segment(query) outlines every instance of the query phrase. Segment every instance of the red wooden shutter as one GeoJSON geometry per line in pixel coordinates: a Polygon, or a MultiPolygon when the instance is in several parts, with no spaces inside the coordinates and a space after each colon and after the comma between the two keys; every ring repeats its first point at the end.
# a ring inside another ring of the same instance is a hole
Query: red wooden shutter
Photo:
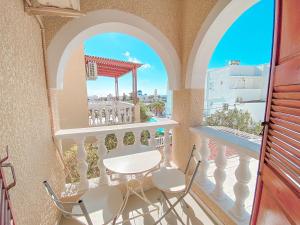
{"type": "Polygon", "coordinates": [[[257,184],[251,224],[267,225],[271,224],[276,225],[300,224],[300,118],[300,0],[277,0],[276,5],[274,38],[272,64],[266,115],[266,124],[264,132],[260,162],[258,180],[257,184]]]}
{"type": "Polygon", "coordinates": [[[15,180],[15,176],[13,166],[9,163],[4,162],[8,159],[8,152],[7,150],[7,155],[4,159],[0,159],[0,225],[15,225],[14,219],[13,216],[11,204],[8,192],[10,188],[14,187],[16,183],[15,180]],[[14,181],[11,184],[7,185],[3,168],[6,167],[10,168],[13,176],[14,181]]]}

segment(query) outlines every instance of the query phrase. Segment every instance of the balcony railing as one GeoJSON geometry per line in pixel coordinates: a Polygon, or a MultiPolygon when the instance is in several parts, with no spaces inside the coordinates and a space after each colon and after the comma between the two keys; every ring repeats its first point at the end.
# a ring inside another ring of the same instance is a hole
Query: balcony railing
{"type": "Polygon", "coordinates": [[[89,125],[92,126],[101,126],[105,125],[122,124],[132,123],[133,121],[133,115],[134,105],[130,103],[126,102],[118,101],[111,100],[113,101],[99,101],[93,100],[95,101],[89,101],[88,105],[89,109],[89,125]]]}
{"type": "Polygon", "coordinates": [[[199,151],[198,151],[202,159],[200,167],[199,175],[197,178],[197,185],[209,198],[219,206],[222,211],[226,214],[237,224],[248,224],[249,222],[252,205],[253,197],[255,190],[255,186],[260,147],[260,137],[254,135],[250,135],[243,132],[238,132],[230,128],[218,127],[202,127],[190,128],[191,132],[202,138],[199,151]],[[250,209],[247,207],[246,200],[249,201],[250,209]],[[251,183],[251,197],[250,195],[249,183],[251,183]]]}
{"type": "Polygon", "coordinates": [[[87,177],[88,165],[86,161],[86,155],[85,142],[87,138],[91,137],[95,137],[97,141],[98,148],[97,153],[99,157],[97,164],[100,171],[100,175],[99,180],[100,183],[107,183],[107,178],[104,167],[102,161],[104,155],[109,154],[106,148],[105,141],[106,136],[110,134],[115,134],[117,140],[117,144],[116,149],[120,150],[132,148],[138,148],[142,146],[142,144],[140,140],[142,132],[146,130],[149,131],[150,136],[148,146],[154,148],[158,148],[162,149],[163,153],[163,160],[162,164],[165,166],[169,165],[169,158],[170,147],[172,139],[170,139],[170,130],[175,127],[178,123],[175,121],[167,119],[164,119],[157,122],[124,124],[118,125],[107,126],[60,130],[56,132],[55,137],[59,140],[72,139],[77,146],[77,151],[78,171],[80,176],[79,189],[83,190],[88,188],[88,181],[87,177]],[[133,132],[135,139],[134,144],[125,146],[123,141],[126,133],[133,132]],[[159,138],[155,137],[158,128],[164,128],[164,136],[159,138]]]}

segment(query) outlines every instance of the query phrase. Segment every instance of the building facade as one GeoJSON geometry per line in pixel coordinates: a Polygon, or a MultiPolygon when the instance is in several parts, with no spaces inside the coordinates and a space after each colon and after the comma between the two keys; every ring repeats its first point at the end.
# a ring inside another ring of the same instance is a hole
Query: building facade
{"type": "Polygon", "coordinates": [[[244,111],[248,111],[256,122],[263,120],[268,85],[269,71],[270,67],[269,64],[264,64],[252,66],[246,65],[241,65],[236,61],[230,61],[229,65],[222,68],[212,69],[208,70],[206,79],[204,115],[208,116],[219,110],[221,110],[225,107],[230,109],[235,107],[244,111]]]}

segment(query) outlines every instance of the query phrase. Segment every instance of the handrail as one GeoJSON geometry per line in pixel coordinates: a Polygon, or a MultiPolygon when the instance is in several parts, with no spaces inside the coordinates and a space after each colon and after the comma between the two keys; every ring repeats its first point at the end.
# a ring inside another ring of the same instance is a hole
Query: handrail
{"type": "Polygon", "coordinates": [[[193,133],[203,135],[206,137],[211,138],[223,143],[224,144],[237,150],[237,151],[241,151],[253,158],[258,159],[259,159],[260,145],[259,143],[255,142],[250,138],[246,138],[229,132],[224,131],[224,129],[218,129],[218,127],[204,126],[201,126],[197,127],[193,127],[189,130],[193,133]]]}
{"type": "Polygon", "coordinates": [[[179,124],[177,122],[173,120],[165,119],[161,119],[160,121],[154,122],[137,123],[127,124],[113,125],[109,126],[93,127],[84,128],[68,129],[59,130],[55,133],[55,137],[59,139],[62,139],[78,137],[95,136],[99,135],[99,133],[106,134],[114,133],[116,131],[130,131],[140,129],[145,129],[143,130],[165,127],[173,127],[179,124]]]}

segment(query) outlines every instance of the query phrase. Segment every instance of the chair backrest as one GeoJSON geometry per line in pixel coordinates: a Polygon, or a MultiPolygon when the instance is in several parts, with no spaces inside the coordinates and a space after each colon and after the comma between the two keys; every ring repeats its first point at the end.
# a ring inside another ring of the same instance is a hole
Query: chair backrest
{"type": "Polygon", "coordinates": [[[185,193],[188,193],[189,192],[191,188],[195,178],[201,162],[202,161],[198,160],[194,170],[191,178],[185,191],[185,193]]]}
{"type": "Polygon", "coordinates": [[[196,149],[196,148],[195,144],[194,144],[189,156],[188,161],[186,167],[184,171],[185,175],[187,173],[192,159],[194,156],[194,152],[196,149]]]}
{"type": "Polygon", "coordinates": [[[79,200],[78,202],[61,202],[51,187],[47,181],[44,181],[43,183],[48,194],[50,196],[54,203],[57,208],[62,212],[64,216],[83,216],[86,218],[88,225],[93,225],[93,224],[87,210],[83,200],[79,200]],[[82,212],[82,213],[77,214],[70,212],[65,209],[64,204],[67,204],[73,206],[79,206],[82,212]]]}
{"type": "Polygon", "coordinates": [[[66,211],[62,203],[57,196],[47,181],[43,181],[44,186],[48,194],[54,203],[55,205],[60,211],[65,212],[66,212],[66,211]]]}
{"type": "Polygon", "coordinates": [[[202,161],[198,160],[197,159],[194,155],[194,153],[196,149],[196,148],[195,144],[194,144],[188,160],[188,162],[185,169],[184,173],[187,174],[188,171],[193,157],[197,162],[195,167],[191,178],[189,182],[185,191],[185,193],[188,193],[190,190],[197,173],[198,170],[201,162],[202,161]]]}

